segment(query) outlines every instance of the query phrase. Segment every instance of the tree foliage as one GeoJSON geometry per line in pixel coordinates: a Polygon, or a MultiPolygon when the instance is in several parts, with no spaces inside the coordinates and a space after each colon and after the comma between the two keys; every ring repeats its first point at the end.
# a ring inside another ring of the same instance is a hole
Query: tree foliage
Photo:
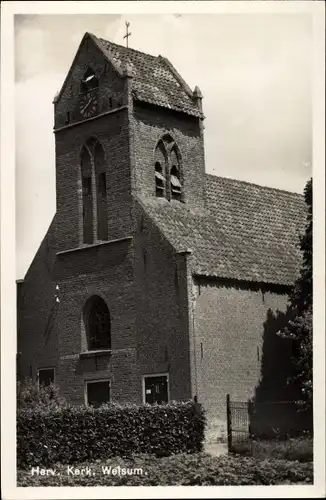
{"type": "Polygon", "coordinates": [[[292,359],[294,371],[294,375],[287,381],[291,384],[299,385],[301,392],[303,401],[308,405],[312,403],[312,388],[313,384],[312,361],[312,306],[313,302],[312,295],[313,284],[312,271],[312,249],[313,213],[312,203],[313,199],[312,190],[312,178],[307,183],[304,190],[304,197],[307,207],[307,217],[305,231],[300,237],[300,247],[302,254],[302,263],[299,276],[294,285],[290,298],[290,306],[294,313],[294,319],[290,320],[280,334],[283,338],[287,338],[293,340],[293,355],[292,359]]]}

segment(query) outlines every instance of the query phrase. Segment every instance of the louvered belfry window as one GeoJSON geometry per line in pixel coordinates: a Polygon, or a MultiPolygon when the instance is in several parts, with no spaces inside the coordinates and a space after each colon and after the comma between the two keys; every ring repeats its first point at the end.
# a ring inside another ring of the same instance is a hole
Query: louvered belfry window
{"type": "Polygon", "coordinates": [[[169,200],[173,199],[174,200],[183,201],[182,182],[181,158],[177,144],[170,135],[165,135],[158,143],[155,150],[155,156],[154,160],[155,170],[155,196],[168,199],[169,200]]]}
{"type": "Polygon", "coordinates": [[[156,196],[159,197],[164,197],[165,189],[165,178],[163,174],[161,162],[156,162],[155,165],[155,172],[156,192],[156,196]]]}

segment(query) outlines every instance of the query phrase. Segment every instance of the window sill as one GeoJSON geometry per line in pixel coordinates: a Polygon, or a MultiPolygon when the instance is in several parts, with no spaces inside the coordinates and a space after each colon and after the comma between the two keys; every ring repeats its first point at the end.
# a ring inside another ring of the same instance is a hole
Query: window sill
{"type": "Polygon", "coordinates": [[[114,244],[130,240],[132,240],[132,236],[128,236],[121,238],[112,240],[98,241],[94,243],[88,244],[83,243],[78,247],[57,252],[57,256],[59,256],[63,255],[80,251],[87,250],[98,247],[114,244]]]}
{"type": "Polygon", "coordinates": [[[79,354],[80,359],[85,359],[94,357],[107,356],[112,354],[112,349],[101,349],[103,350],[86,351],[79,354]]]}

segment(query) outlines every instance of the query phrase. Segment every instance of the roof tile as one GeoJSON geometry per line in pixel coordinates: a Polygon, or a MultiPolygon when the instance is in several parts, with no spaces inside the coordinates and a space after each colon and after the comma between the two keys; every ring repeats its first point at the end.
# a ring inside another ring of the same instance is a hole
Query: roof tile
{"type": "Polygon", "coordinates": [[[304,230],[306,215],[306,210],[303,196],[293,193],[247,183],[231,179],[206,175],[207,201],[207,211],[194,213],[185,204],[154,198],[140,198],[141,204],[165,235],[177,251],[183,251],[188,248],[192,249],[195,262],[194,273],[223,278],[270,283],[282,285],[292,285],[297,277],[301,261],[301,255],[298,245],[300,232],[304,230]]]}
{"type": "Polygon", "coordinates": [[[132,86],[133,90],[133,95],[136,100],[142,101],[157,105],[196,116],[201,117],[202,113],[193,97],[190,89],[178,74],[169,61],[161,56],[154,56],[110,42],[101,38],[97,38],[93,35],[97,43],[104,53],[120,70],[128,65],[132,68],[134,75],[132,86]]]}

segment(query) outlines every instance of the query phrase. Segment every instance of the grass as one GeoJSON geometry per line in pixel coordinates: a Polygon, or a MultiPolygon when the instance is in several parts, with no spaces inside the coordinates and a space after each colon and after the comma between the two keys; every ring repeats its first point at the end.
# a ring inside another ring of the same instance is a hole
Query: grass
{"type": "Polygon", "coordinates": [[[158,458],[148,455],[136,456],[130,459],[117,458],[76,465],[69,469],[67,465],[57,464],[52,467],[55,471],[55,475],[31,474],[31,470],[17,470],[17,486],[120,486],[127,485],[131,486],[180,485],[269,485],[292,484],[313,484],[313,464],[309,462],[288,461],[274,458],[262,460],[252,457],[246,457],[230,455],[214,457],[201,453],[192,455],[181,454],[162,458],[158,458]],[[74,475],[78,468],[80,472],[84,467],[88,473],[81,475],[74,475]],[[134,475],[128,474],[132,469],[135,471],[134,475]]]}
{"type": "Polygon", "coordinates": [[[286,440],[254,440],[250,443],[240,444],[234,448],[234,452],[241,454],[254,457],[261,460],[265,458],[278,459],[282,459],[290,461],[309,462],[313,461],[313,437],[299,437],[297,438],[290,438],[286,440]]]}
{"type": "Polygon", "coordinates": [[[293,438],[283,441],[253,441],[252,454],[257,458],[269,457],[272,458],[283,459],[291,461],[296,460],[302,462],[313,462],[313,439],[306,437],[304,438],[293,438]]]}

